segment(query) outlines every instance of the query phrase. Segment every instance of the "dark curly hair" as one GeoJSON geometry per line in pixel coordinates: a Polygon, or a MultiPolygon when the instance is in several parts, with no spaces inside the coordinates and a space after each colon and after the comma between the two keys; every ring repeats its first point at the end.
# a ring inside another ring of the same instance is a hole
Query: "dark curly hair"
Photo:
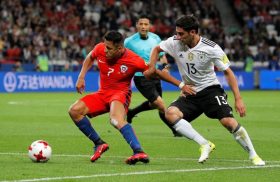
{"type": "Polygon", "coordinates": [[[197,18],[193,15],[185,15],[181,17],[176,20],[176,26],[182,28],[186,31],[194,30],[198,33],[199,26],[199,22],[197,18]]]}

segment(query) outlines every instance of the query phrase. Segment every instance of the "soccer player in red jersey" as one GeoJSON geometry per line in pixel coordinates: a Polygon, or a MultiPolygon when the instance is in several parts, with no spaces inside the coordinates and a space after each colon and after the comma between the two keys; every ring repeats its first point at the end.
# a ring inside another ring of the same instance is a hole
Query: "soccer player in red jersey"
{"type": "MultiPolygon", "coordinates": [[[[102,140],[89,121],[88,117],[94,117],[109,112],[110,118],[110,122],[115,128],[119,130],[124,138],[133,150],[133,155],[126,160],[126,164],[134,164],[140,161],[144,163],[148,163],[149,159],[148,155],[143,150],[134,132],[132,127],[125,119],[131,99],[131,80],[136,72],[143,72],[149,68],[143,59],[131,51],[125,48],[123,44],[123,37],[118,31],[110,31],[105,34],[105,41],[96,45],[93,50],[89,53],[84,62],[76,83],[76,88],[78,93],[82,94],[85,88],[85,75],[96,59],[100,72],[100,87],[98,91],[87,95],[78,100],[70,106],[69,113],[70,116],[78,128],[95,144],[93,157],[91,157],[91,161],[94,162],[101,157],[102,153],[109,149],[108,144],[102,140]]],[[[157,73],[162,79],[172,83],[175,85],[179,85],[180,81],[176,80],[169,80],[160,75],[157,71],[157,73]]]]}

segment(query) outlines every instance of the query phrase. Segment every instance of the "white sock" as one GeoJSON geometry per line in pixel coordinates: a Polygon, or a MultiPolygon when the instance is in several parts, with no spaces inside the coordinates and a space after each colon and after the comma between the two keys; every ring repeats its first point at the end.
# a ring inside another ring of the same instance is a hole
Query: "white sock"
{"type": "Polygon", "coordinates": [[[233,132],[233,135],[235,139],[243,148],[244,149],[249,153],[249,157],[250,159],[257,155],[250,138],[247,132],[244,127],[241,126],[234,134],[233,132]]]}
{"type": "Polygon", "coordinates": [[[203,145],[208,143],[208,141],[203,137],[194,129],[190,123],[183,119],[182,119],[178,121],[173,127],[177,132],[186,137],[190,139],[195,141],[196,142],[200,145],[203,145]]]}

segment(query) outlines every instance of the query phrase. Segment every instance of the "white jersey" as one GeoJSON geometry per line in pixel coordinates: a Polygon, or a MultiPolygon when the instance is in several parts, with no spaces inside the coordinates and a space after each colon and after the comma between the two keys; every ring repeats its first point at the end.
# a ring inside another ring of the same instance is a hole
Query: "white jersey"
{"type": "Polygon", "coordinates": [[[196,93],[209,86],[216,85],[221,85],[217,79],[215,71],[215,66],[220,72],[225,70],[231,65],[224,51],[220,47],[219,45],[201,36],[199,42],[195,47],[191,48],[182,44],[175,36],[173,36],[164,41],[159,44],[160,48],[170,55],[174,58],[179,70],[182,80],[186,84],[190,84],[195,86],[196,93]]]}

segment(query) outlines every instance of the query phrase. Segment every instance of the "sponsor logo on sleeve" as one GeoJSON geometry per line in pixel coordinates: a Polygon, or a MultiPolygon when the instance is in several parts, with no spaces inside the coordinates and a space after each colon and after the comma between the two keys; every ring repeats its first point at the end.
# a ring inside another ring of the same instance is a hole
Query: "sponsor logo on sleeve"
{"type": "Polygon", "coordinates": [[[230,61],[229,60],[227,56],[228,55],[223,55],[222,60],[223,63],[226,64],[230,61]]]}

